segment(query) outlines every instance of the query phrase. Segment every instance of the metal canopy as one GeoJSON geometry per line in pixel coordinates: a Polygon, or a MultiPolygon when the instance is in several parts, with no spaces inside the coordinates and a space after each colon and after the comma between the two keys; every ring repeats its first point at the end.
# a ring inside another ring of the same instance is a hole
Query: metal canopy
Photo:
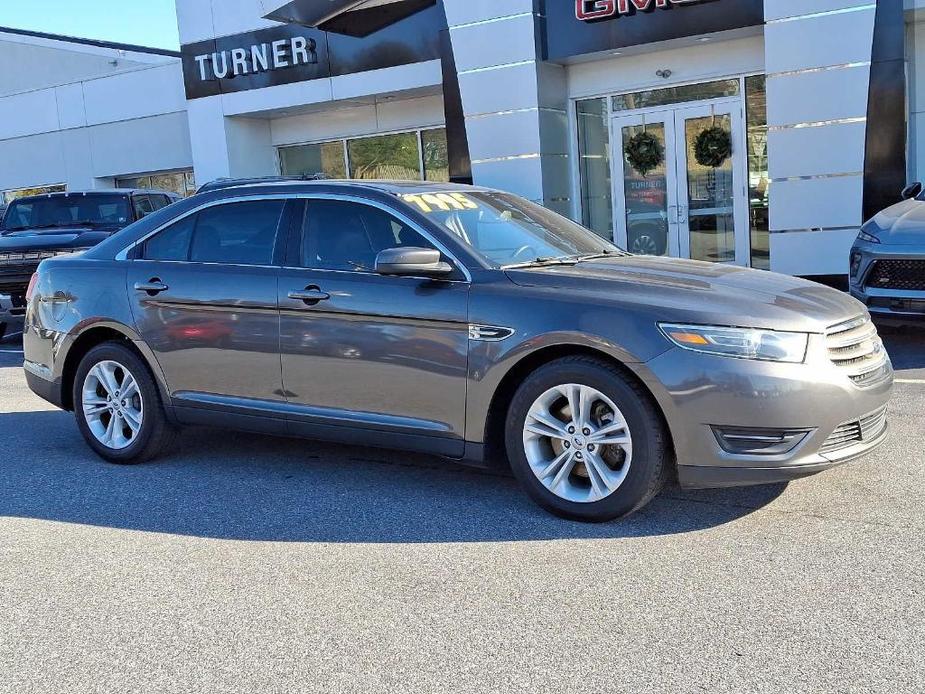
{"type": "Polygon", "coordinates": [[[280,5],[265,15],[266,19],[287,23],[294,23],[331,32],[358,37],[364,37],[420,11],[436,4],[437,0],[291,0],[281,3],[275,1],[267,0],[264,6],[280,5]]]}

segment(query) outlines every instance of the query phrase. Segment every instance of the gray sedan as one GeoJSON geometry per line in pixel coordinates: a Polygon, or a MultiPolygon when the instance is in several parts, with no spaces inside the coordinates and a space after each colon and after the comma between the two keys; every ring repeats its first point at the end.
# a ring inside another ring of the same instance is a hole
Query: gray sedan
{"type": "Polygon", "coordinates": [[[842,293],[801,279],[724,265],[630,255],[569,220],[513,195],[482,188],[426,183],[321,182],[243,185],[198,195],[149,216],[81,255],[44,260],[30,286],[24,338],[26,377],[35,393],[76,414],[76,424],[90,447],[106,461],[124,464],[150,460],[165,448],[180,425],[205,424],[268,433],[422,451],[476,465],[508,465],[530,496],[544,508],[566,517],[598,521],[625,516],[647,503],[671,476],[687,486],[729,486],[797,479],[855,458],[881,443],[887,435],[886,407],[894,380],[891,363],[864,306],[842,293]]]}
{"type": "Polygon", "coordinates": [[[850,259],[850,287],[852,295],[864,303],[875,317],[885,323],[907,323],[925,321],[925,203],[922,184],[915,183],[903,191],[903,201],[884,210],[864,225],[852,249],[850,259]]]}

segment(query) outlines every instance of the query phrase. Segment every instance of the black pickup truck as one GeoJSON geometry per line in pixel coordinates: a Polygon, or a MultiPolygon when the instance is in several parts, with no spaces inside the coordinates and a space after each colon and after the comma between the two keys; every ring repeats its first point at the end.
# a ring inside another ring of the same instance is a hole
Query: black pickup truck
{"type": "Polygon", "coordinates": [[[128,225],[180,199],[177,194],[161,190],[114,189],[82,192],[53,193],[14,199],[9,205],[0,222],[0,339],[20,325],[25,313],[25,297],[30,279],[42,260],[55,256],[80,252],[92,247],[128,225]]]}

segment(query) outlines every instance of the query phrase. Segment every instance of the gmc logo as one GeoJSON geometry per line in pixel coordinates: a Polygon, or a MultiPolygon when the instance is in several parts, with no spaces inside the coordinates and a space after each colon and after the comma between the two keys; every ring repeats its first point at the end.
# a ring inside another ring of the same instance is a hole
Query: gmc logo
{"type": "Polygon", "coordinates": [[[666,9],[675,5],[692,4],[703,0],[576,0],[576,16],[578,20],[587,21],[601,19],[617,16],[627,15],[635,11],[647,11],[653,8],[659,8],[666,9]]]}

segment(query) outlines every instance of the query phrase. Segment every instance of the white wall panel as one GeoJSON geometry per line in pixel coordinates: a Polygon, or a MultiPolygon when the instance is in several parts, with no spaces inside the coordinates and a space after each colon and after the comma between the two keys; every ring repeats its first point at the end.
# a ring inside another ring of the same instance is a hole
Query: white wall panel
{"type": "Polygon", "coordinates": [[[464,0],[444,0],[448,22],[451,27],[466,24],[485,21],[502,17],[533,12],[533,0],[464,0]]]}
{"type": "MultiPolygon", "coordinates": [[[[212,10],[212,22],[215,36],[227,36],[272,27],[279,26],[278,22],[263,19],[264,12],[260,0],[211,0],[212,10]]],[[[210,0],[191,0],[195,2],[207,2],[210,0]]]]}
{"type": "Polygon", "coordinates": [[[771,188],[771,231],[821,228],[860,227],[862,212],[863,176],[845,176],[841,177],[804,180],[773,181],[771,188]]]}
{"type": "Polygon", "coordinates": [[[530,14],[516,16],[484,24],[472,25],[451,29],[457,70],[461,72],[491,66],[503,65],[536,58],[536,42],[534,32],[534,17],[530,14]]]}
{"type": "Polygon", "coordinates": [[[874,4],[876,0],[765,0],[765,19],[769,21],[815,13],[832,12],[848,8],[863,7],[874,4]]]}
{"type": "Polygon", "coordinates": [[[814,16],[768,24],[765,29],[766,42],[774,47],[766,52],[766,67],[769,74],[814,68],[870,61],[875,13],[875,5],[868,5],[866,9],[838,14],[814,16]]]}
{"type": "Polygon", "coordinates": [[[62,129],[79,128],[87,125],[83,86],[80,82],[55,88],[55,97],[58,113],[58,127],[62,129]]]}
{"type": "Polygon", "coordinates": [[[858,228],[844,230],[816,232],[804,232],[773,234],[770,239],[771,267],[772,271],[794,275],[847,275],[849,267],[849,259],[850,249],[858,234],[858,228]]]}
{"type": "Polygon", "coordinates": [[[591,97],[609,93],[623,93],[652,87],[655,79],[666,86],[674,84],[712,80],[732,74],[764,72],[765,53],[763,36],[756,36],[748,38],[729,41],[719,41],[687,47],[570,65],[567,67],[569,96],[573,98],[591,97]],[[656,71],[670,68],[672,75],[668,81],[656,77],[656,71]]]}
{"type": "Polygon", "coordinates": [[[59,130],[58,110],[55,95],[55,90],[51,88],[33,92],[28,92],[6,97],[0,99],[0,140],[59,130]]]}
{"type": "Polygon", "coordinates": [[[769,77],[767,82],[768,100],[768,123],[774,125],[787,125],[862,117],[866,118],[870,71],[869,64],[855,67],[769,77]]]}
{"type": "Polygon", "coordinates": [[[769,132],[769,146],[774,156],[770,161],[771,179],[862,172],[864,167],[864,141],[866,133],[866,122],[824,126],[816,128],[793,128],[769,132]],[[861,146],[844,146],[847,141],[861,146]]]}
{"type": "Polygon", "coordinates": [[[337,107],[333,105],[328,109],[314,113],[270,120],[272,144],[278,146],[338,139],[374,134],[378,132],[399,131],[442,126],[445,122],[442,96],[402,100],[398,100],[353,107],[337,107]]]}
{"type": "Polygon", "coordinates": [[[188,168],[192,166],[190,135],[186,113],[182,112],[126,121],[98,125],[87,128],[92,149],[93,176],[98,177],[109,177],[166,170],[188,168]]]}
{"type": "Polygon", "coordinates": [[[215,36],[212,18],[212,9],[211,0],[176,0],[175,4],[181,45],[202,41],[215,36]]]}
{"type": "Polygon", "coordinates": [[[93,125],[146,117],[185,110],[186,104],[181,64],[177,61],[171,64],[95,80],[88,81],[83,84],[88,125],[93,125]]]}
{"type": "Polygon", "coordinates": [[[66,183],[67,171],[60,132],[43,134],[0,141],[0,162],[5,162],[0,167],[0,190],[6,190],[62,183],[66,183]]]}
{"type": "Polygon", "coordinates": [[[438,59],[406,65],[339,76],[331,78],[332,99],[339,100],[374,95],[382,95],[417,89],[442,86],[442,74],[441,63],[438,59]]]}

